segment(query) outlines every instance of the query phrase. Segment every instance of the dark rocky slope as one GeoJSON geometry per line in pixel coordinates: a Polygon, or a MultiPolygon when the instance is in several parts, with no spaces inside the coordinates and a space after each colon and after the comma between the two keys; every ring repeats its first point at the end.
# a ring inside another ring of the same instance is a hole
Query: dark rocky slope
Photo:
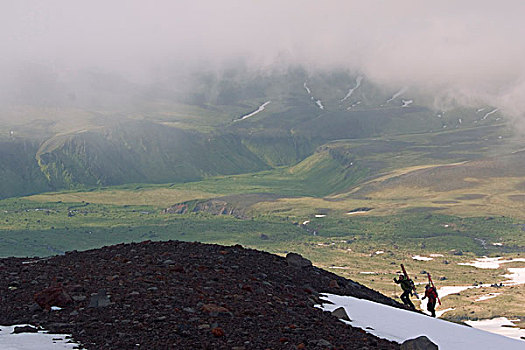
{"type": "Polygon", "coordinates": [[[148,242],[123,244],[39,260],[8,258],[0,260],[0,325],[27,323],[41,326],[54,332],[69,333],[88,349],[295,349],[398,349],[399,345],[373,336],[361,330],[345,325],[330,314],[313,307],[318,301],[317,292],[329,292],[354,296],[401,307],[397,302],[361,285],[310,265],[301,267],[292,265],[285,258],[267,253],[235,246],[230,247],[173,241],[165,242],[148,242]],[[71,302],[60,311],[45,311],[35,303],[34,294],[52,286],[60,286],[71,298],[71,302]]]}

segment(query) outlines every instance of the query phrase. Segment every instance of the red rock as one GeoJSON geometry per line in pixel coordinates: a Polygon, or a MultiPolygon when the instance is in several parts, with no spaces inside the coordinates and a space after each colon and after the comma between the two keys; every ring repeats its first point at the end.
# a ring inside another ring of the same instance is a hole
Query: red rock
{"type": "Polygon", "coordinates": [[[331,288],[340,288],[340,287],[337,281],[332,279],[331,281],[330,279],[329,286],[331,288]]]}
{"type": "Polygon", "coordinates": [[[279,342],[284,343],[289,342],[289,339],[285,337],[281,337],[279,340],[279,342]]]}
{"type": "Polygon", "coordinates": [[[242,290],[243,290],[253,293],[253,288],[249,285],[244,285],[242,286],[242,290]]]}
{"type": "Polygon", "coordinates": [[[185,272],[184,267],[181,265],[174,265],[169,268],[169,270],[173,272],[177,272],[181,273],[185,272]]]}
{"type": "Polygon", "coordinates": [[[223,329],[219,327],[218,327],[211,329],[212,334],[216,337],[221,337],[225,336],[225,333],[223,329]]]}
{"type": "Polygon", "coordinates": [[[44,309],[49,310],[53,306],[64,307],[71,303],[72,303],[72,298],[65,291],[62,286],[57,286],[51,287],[45,289],[40,292],[35,293],[34,300],[38,305],[44,309]]]}
{"type": "Polygon", "coordinates": [[[296,348],[299,350],[301,349],[305,349],[306,347],[304,343],[299,343],[301,344],[298,344],[296,348]]]}
{"type": "Polygon", "coordinates": [[[216,313],[225,312],[229,312],[229,310],[227,308],[213,304],[204,304],[201,309],[202,311],[210,313],[213,312],[218,312],[216,313]]]}

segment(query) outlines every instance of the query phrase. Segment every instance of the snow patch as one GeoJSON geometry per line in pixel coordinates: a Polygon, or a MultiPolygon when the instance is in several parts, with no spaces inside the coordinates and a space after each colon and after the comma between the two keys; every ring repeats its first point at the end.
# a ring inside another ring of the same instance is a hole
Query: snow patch
{"type": "Polygon", "coordinates": [[[363,77],[362,76],[358,76],[356,79],[356,84],[354,88],[349,89],[348,93],[345,96],[341,101],[342,102],[349,98],[357,88],[359,88],[363,79],[363,77]]]}
{"type": "Polygon", "coordinates": [[[525,268],[508,268],[507,270],[511,273],[503,275],[504,278],[510,279],[510,282],[506,281],[504,285],[514,285],[525,284],[525,268]]]}
{"type": "MultiPolygon", "coordinates": [[[[448,286],[442,287],[438,289],[438,295],[441,299],[442,298],[448,295],[457,294],[465,290],[476,288],[481,288],[482,286],[480,285],[478,286],[448,286]]],[[[491,286],[489,285],[482,285],[485,287],[491,286]]]]}
{"type": "Polygon", "coordinates": [[[49,334],[44,331],[40,331],[37,333],[26,333],[12,334],[15,327],[24,326],[29,326],[25,323],[24,325],[0,326],[0,349],[7,350],[45,350],[68,349],[78,348],[79,345],[75,343],[68,343],[69,339],[65,338],[70,336],[63,334],[49,334]]]}
{"type": "Polygon", "coordinates": [[[414,100],[406,100],[402,99],[402,103],[403,103],[402,107],[407,107],[414,102],[412,101],[414,100]]]}
{"type": "Polygon", "coordinates": [[[445,255],[441,254],[439,254],[433,253],[435,254],[430,254],[430,257],[442,257],[445,255]]]}
{"type": "MultiPolygon", "coordinates": [[[[518,327],[511,321],[504,317],[494,318],[494,319],[474,321],[465,321],[465,323],[477,329],[493,333],[496,333],[507,337],[512,338],[519,340],[521,337],[525,337],[525,329],[521,329],[518,327]]],[[[521,346],[525,346],[525,344],[521,346]]]]}
{"type": "Polygon", "coordinates": [[[360,103],[361,105],[361,101],[356,101],[358,102],[354,103],[350,106],[345,109],[349,110],[352,109],[354,107],[359,105],[360,103]]]}
{"type": "MultiPolygon", "coordinates": [[[[459,265],[473,266],[477,268],[486,269],[496,269],[501,267],[499,265],[514,262],[525,262],[525,258],[519,258],[502,260],[501,261],[502,257],[498,257],[492,258],[485,257],[483,258],[477,258],[475,261],[467,263],[459,263],[459,265]]],[[[508,274],[503,275],[504,278],[508,279],[508,281],[504,281],[504,285],[514,285],[525,284],[525,268],[507,268],[508,274]]]]}
{"type": "Polygon", "coordinates": [[[271,103],[271,101],[266,101],[266,102],[262,104],[262,105],[258,107],[258,109],[253,112],[250,113],[245,115],[238,119],[236,120],[243,120],[253,116],[259,113],[264,110],[267,105],[271,103]]]}
{"type": "Polygon", "coordinates": [[[492,114],[497,112],[498,110],[499,112],[499,108],[497,108],[495,109],[490,112],[486,113],[482,119],[483,120],[484,120],[489,116],[492,114]]]}
{"type": "Polygon", "coordinates": [[[525,262],[525,258],[518,258],[512,259],[502,260],[501,261],[502,257],[496,257],[492,258],[488,257],[481,258],[476,258],[473,262],[463,263],[458,263],[458,265],[471,266],[478,268],[485,269],[496,269],[500,268],[501,263],[502,264],[514,262],[525,262]]]}
{"type": "Polygon", "coordinates": [[[304,82],[303,86],[309,95],[310,93],[311,95],[311,91],[307,85],[307,84],[308,83],[304,82]]]}
{"type": "Polygon", "coordinates": [[[316,214],[315,217],[318,218],[322,218],[328,216],[325,214],[316,214]]]}
{"type": "Polygon", "coordinates": [[[324,105],[323,105],[321,100],[317,99],[316,99],[312,96],[311,89],[308,87],[306,81],[305,83],[304,81],[303,86],[307,92],[310,96],[310,98],[313,102],[314,100],[316,104],[321,110],[324,110],[324,105]]]}
{"type": "Polygon", "coordinates": [[[501,294],[502,293],[490,293],[485,295],[478,297],[480,298],[475,299],[475,303],[476,302],[482,301],[494,298],[501,294]]]}
{"type": "Polygon", "coordinates": [[[384,254],[384,251],[382,250],[378,250],[380,251],[375,251],[377,252],[373,253],[377,255],[384,254]]]}
{"type": "Polygon", "coordinates": [[[348,296],[342,296],[331,294],[322,294],[322,298],[332,303],[316,306],[326,311],[332,311],[343,306],[347,314],[352,321],[341,321],[382,338],[401,343],[406,340],[415,338],[421,335],[425,335],[441,349],[448,350],[483,349],[502,349],[511,350],[523,349],[525,343],[522,341],[487,332],[479,329],[467,327],[406,310],[394,308],[386,305],[348,296]]]}
{"type": "Polygon", "coordinates": [[[411,259],[422,261],[429,261],[434,259],[431,257],[427,257],[416,255],[411,257],[413,258],[411,259]]]}
{"type": "Polygon", "coordinates": [[[386,101],[386,105],[387,104],[395,99],[400,96],[408,90],[406,89],[408,88],[404,87],[402,88],[397,92],[389,99],[386,101]]]}

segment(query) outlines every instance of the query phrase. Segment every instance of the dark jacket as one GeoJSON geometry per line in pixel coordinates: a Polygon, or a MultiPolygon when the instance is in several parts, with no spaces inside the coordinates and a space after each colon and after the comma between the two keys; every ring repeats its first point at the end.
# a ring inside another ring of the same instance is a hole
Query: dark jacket
{"type": "Polygon", "coordinates": [[[395,283],[400,284],[403,291],[412,291],[414,287],[414,284],[412,280],[410,279],[405,279],[407,278],[400,280],[394,279],[395,283]]]}

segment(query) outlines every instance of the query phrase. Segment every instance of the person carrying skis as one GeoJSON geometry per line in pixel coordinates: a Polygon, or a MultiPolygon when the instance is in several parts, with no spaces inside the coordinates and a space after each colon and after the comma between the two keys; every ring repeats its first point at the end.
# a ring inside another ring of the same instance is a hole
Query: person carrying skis
{"type": "Polygon", "coordinates": [[[412,291],[415,287],[413,281],[402,274],[403,275],[399,275],[399,279],[394,278],[395,283],[400,285],[403,291],[403,293],[400,297],[404,304],[415,310],[415,306],[414,305],[411,301],[410,299],[410,295],[412,295],[412,291]]]}
{"type": "Polygon", "coordinates": [[[427,310],[430,312],[432,317],[436,317],[435,310],[436,301],[438,297],[437,292],[435,287],[430,285],[431,284],[427,284],[425,287],[425,294],[422,299],[428,298],[427,306],[427,310]]]}

